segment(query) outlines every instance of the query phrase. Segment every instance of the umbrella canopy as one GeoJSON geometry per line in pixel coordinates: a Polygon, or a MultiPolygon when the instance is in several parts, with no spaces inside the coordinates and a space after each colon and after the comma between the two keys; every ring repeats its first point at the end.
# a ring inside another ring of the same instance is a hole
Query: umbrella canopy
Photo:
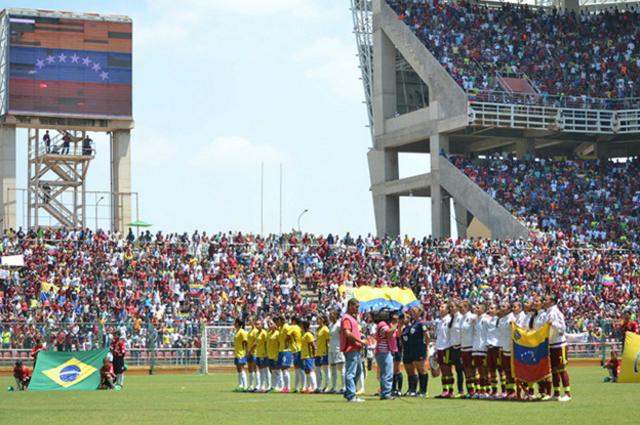
{"type": "Polygon", "coordinates": [[[128,222],[128,226],[133,227],[139,227],[137,228],[144,227],[150,227],[153,225],[140,220],[136,220],[136,221],[129,223],[128,222]]]}

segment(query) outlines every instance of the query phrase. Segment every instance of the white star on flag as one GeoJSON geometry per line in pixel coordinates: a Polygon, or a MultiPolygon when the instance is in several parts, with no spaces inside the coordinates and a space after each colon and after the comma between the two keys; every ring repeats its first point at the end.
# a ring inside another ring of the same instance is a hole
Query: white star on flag
{"type": "Polygon", "coordinates": [[[55,57],[53,56],[48,56],[46,59],[47,63],[51,64],[55,62],[55,57]]]}
{"type": "Polygon", "coordinates": [[[82,61],[83,65],[87,66],[91,66],[90,65],[92,61],[87,57],[85,57],[82,61]]]}
{"type": "Polygon", "coordinates": [[[103,80],[107,80],[108,78],[108,73],[103,71],[100,75],[101,79],[103,80]]]}
{"type": "Polygon", "coordinates": [[[78,63],[79,58],[80,60],[79,56],[78,56],[74,53],[70,58],[72,63],[78,63]]]}
{"type": "Polygon", "coordinates": [[[94,63],[93,67],[92,68],[95,72],[99,72],[101,69],[100,65],[98,63],[94,63]]]}
{"type": "Polygon", "coordinates": [[[43,59],[38,59],[36,62],[36,67],[39,69],[43,68],[45,66],[44,61],[43,59]]]}
{"type": "Polygon", "coordinates": [[[58,57],[59,62],[64,63],[66,62],[66,58],[68,58],[63,54],[65,53],[61,53],[58,57]]]}

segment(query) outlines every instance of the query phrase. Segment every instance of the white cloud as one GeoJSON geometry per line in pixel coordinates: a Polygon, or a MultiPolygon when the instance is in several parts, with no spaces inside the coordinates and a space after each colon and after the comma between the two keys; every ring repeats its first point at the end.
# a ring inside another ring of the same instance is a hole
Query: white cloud
{"type": "Polygon", "coordinates": [[[152,132],[138,131],[134,131],[132,135],[132,140],[131,144],[133,165],[137,168],[153,168],[162,166],[168,164],[179,153],[177,143],[164,135],[156,134],[152,132]]]}
{"type": "Polygon", "coordinates": [[[200,149],[192,160],[193,165],[216,165],[222,167],[234,167],[259,164],[263,162],[267,164],[274,164],[286,162],[287,157],[274,146],[266,144],[253,143],[244,137],[236,136],[222,136],[216,138],[211,142],[200,149]]]}
{"type": "Polygon", "coordinates": [[[350,42],[334,37],[325,37],[317,40],[307,47],[295,53],[294,59],[305,66],[304,74],[307,79],[325,84],[333,94],[349,101],[362,101],[364,97],[360,71],[358,67],[359,63],[356,54],[355,40],[350,42]]]}

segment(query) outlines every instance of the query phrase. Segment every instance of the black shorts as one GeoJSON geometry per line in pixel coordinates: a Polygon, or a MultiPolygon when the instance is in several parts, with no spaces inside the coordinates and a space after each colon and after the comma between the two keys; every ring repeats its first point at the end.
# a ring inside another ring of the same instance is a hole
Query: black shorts
{"type": "Polygon", "coordinates": [[[393,355],[393,361],[396,362],[402,362],[403,358],[403,352],[401,351],[397,352],[394,352],[393,355]]]}
{"type": "Polygon", "coordinates": [[[124,372],[124,357],[114,356],[113,359],[113,363],[114,373],[119,374],[124,372]]]}
{"type": "Polygon", "coordinates": [[[451,364],[457,366],[462,366],[461,355],[461,350],[458,346],[458,348],[450,347],[451,353],[451,364]]]}

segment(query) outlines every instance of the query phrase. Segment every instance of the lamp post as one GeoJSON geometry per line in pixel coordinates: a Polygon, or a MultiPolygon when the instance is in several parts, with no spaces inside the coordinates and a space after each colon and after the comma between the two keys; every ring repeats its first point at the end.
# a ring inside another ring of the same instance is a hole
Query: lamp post
{"type": "Polygon", "coordinates": [[[98,227],[98,208],[99,204],[103,199],[104,201],[104,196],[101,196],[97,201],[95,207],[95,229],[97,233],[98,227]]]}
{"type": "Polygon", "coordinates": [[[303,215],[309,211],[308,209],[304,209],[299,215],[297,219],[297,224],[298,232],[300,232],[300,222],[303,215]]]}

